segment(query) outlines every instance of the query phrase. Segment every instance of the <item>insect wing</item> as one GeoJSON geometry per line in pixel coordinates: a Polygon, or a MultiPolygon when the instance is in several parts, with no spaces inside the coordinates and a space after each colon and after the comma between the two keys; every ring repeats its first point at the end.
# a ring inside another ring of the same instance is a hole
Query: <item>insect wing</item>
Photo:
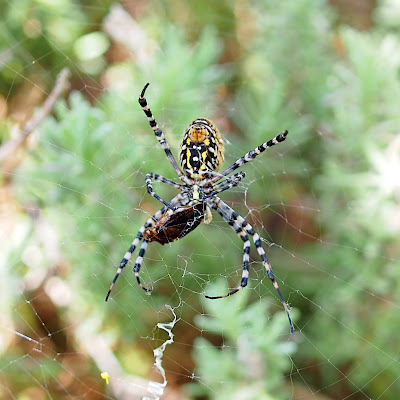
{"type": "Polygon", "coordinates": [[[145,232],[144,237],[149,241],[156,241],[162,244],[165,244],[181,238],[185,236],[195,229],[204,219],[204,205],[200,203],[195,204],[197,205],[181,207],[172,214],[164,218],[162,217],[156,225],[145,232]]]}

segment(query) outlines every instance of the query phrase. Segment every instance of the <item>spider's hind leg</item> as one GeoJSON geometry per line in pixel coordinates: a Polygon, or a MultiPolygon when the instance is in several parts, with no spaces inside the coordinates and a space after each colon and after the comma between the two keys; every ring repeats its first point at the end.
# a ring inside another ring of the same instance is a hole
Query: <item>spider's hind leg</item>
{"type": "Polygon", "coordinates": [[[232,172],[238,168],[251,161],[267,149],[271,147],[284,141],[288,135],[288,131],[286,130],[268,141],[263,143],[254,149],[250,151],[236,161],[228,168],[219,174],[211,181],[216,182],[224,176],[228,175],[232,172]]]}
{"type": "Polygon", "coordinates": [[[167,141],[164,134],[160,128],[159,128],[157,123],[148,105],[147,101],[145,97],[145,92],[150,83],[147,83],[143,89],[139,98],[138,101],[143,110],[147,117],[150,125],[154,132],[157,139],[162,147],[177,175],[181,178],[184,176],[182,172],[178,166],[171,151],[167,141]]]}

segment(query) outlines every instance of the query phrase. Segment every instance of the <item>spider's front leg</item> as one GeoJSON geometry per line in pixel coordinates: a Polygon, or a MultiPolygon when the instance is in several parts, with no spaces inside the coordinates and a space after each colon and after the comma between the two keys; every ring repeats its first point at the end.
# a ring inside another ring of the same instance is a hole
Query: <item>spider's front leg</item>
{"type": "Polygon", "coordinates": [[[146,293],[150,294],[151,290],[144,287],[140,280],[139,274],[140,270],[143,260],[147,246],[149,242],[146,240],[144,240],[139,251],[139,253],[137,258],[135,262],[134,271],[135,276],[138,284],[146,293]]]}
{"type": "Polygon", "coordinates": [[[143,238],[143,232],[149,227],[153,225],[155,221],[156,221],[160,218],[167,208],[168,207],[163,207],[163,208],[146,221],[146,222],[139,230],[129,249],[128,249],[120,263],[119,267],[115,276],[110,286],[107,294],[105,299],[106,303],[117,280],[123,269],[127,264],[131,258],[132,254],[140,242],[143,238]]]}
{"type": "MultiPolygon", "coordinates": [[[[119,267],[115,276],[111,284],[105,300],[107,301],[116,282],[123,269],[127,264],[131,258],[132,254],[143,238],[143,232],[150,227],[154,226],[157,222],[163,215],[167,209],[166,205],[152,216],[146,222],[139,230],[129,249],[128,249],[120,263],[119,267]]],[[[139,271],[142,263],[145,250],[147,246],[147,241],[145,240],[140,249],[138,259],[137,257],[134,269],[136,278],[139,284],[144,290],[148,291],[141,283],[139,279],[139,271]]],[[[173,206],[178,204],[182,201],[183,197],[181,193],[180,193],[171,200],[171,205],[173,206]]]]}
{"type": "Polygon", "coordinates": [[[249,249],[247,235],[242,231],[244,231],[251,236],[265,268],[268,276],[279,295],[282,303],[287,314],[289,321],[291,333],[293,333],[294,329],[288,306],[281,291],[273,273],[272,269],[261,242],[259,235],[254,230],[250,224],[219,198],[216,197],[213,199],[214,207],[228,224],[232,227],[239,236],[245,243],[244,250],[244,263],[241,285],[226,295],[214,297],[205,297],[216,299],[226,297],[235,293],[247,285],[248,275],[248,265],[245,261],[248,260],[248,254],[246,257],[246,250],[248,253],[249,249]]]}
{"type": "Polygon", "coordinates": [[[250,246],[250,242],[247,235],[235,220],[229,218],[229,217],[221,208],[217,206],[217,202],[213,201],[212,206],[222,217],[226,221],[227,221],[232,228],[238,235],[244,243],[243,252],[243,269],[241,281],[240,285],[227,294],[220,296],[205,296],[206,298],[211,299],[218,299],[227,297],[232,295],[247,286],[249,274],[249,262],[250,246]]]}

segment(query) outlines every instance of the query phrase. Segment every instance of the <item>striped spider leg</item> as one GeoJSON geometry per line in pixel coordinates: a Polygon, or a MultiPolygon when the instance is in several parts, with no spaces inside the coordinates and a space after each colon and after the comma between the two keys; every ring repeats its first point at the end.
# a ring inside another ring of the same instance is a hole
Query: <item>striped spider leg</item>
{"type": "Polygon", "coordinates": [[[247,175],[244,171],[241,171],[224,180],[215,185],[210,186],[212,190],[210,193],[205,196],[203,200],[217,195],[218,194],[233,187],[237,186],[242,179],[247,175]]]}
{"type": "Polygon", "coordinates": [[[152,186],[152,180],[153,180],[167,184],[176,188],[180,190],[182,190],[182,185],[176,183],[160,175],[153,173],[148,173],[146,176],[146,183],[147,191],[150,195],[154,197],[164,204],[166,206],[172,210],[174,210],[174,207],[173,207],[167,202],[154,192],[152,186]]]}
{"type": "Polygon", "coordinates": [[[205,296],[210,299],[215,299],[224,298],[232,295],[242,289],[247,285],[249,274],[249,263],[250,243],[247,234],[251,236],[252,238],[258,253],[266,270],[268,276],[278,293],[289,320],[291,334],[294,330],[293,323],[291,318],[289,308],[286,302],[273,273],[272,268],[261,242],[259,235],[254,230],[252,226],[242,217],[238,214],[230,207],[219,198],[217,196],[212,199],[213,207],[232,228],[244,242],[243,271],[240,285],[227,294],[220,296],[205,296]]]}
{"type": "Polygon", "coordinates": [[[148,105],[147,101],[145,97],[145,92],[150,83],[147,83],[143,89],[139,98],[138,101],[148,119],[150,125],[154,132],[157,139],[161,145],[168,159],[175,171],[179,178],[186,183],[188,183],[187,177],[183,174],[178,165],[171,151],[168,143],[163,132],[159,127],[148,105]]]}
{"type": "MultiPolygon", "coordinates": [[[[144,240],[143,233],[149,228],[155,225],[160,218],[164,215],[168,208],[169,207],[165,206],[163,208],[156,212],[153,216],[148,219],[145,223],[139,230],[136,236],[128,250],[125,254],[119,265],[117,272],[111,284],[105,300],[107,301],[116,282],[123,269],[127,264],[131,258],[134,251],[141,241],[144,240]]],[[[144,288],[139,279],[139,272],[147,245],[147,242],[146,245],[142,245],[137,259],[135,265],[134,270],[136,278],[140,286],[146,291],[149,291],[145,288],[144,288]]],[[[180,193],[172,199],[171,203],[173,206],[182,202],[183,197],[181,193],[180,193]]]]}
{"type": "Polygon", "coordinates": [[[238,168],[251,161],[267,149],[285,140],[288,134],[287,130],[286,130],[275,137],[257,147],[253,150],[250,151],[236,161],[228,168],[221,173],[217,173],[215,177],[211,181],[212,183],[216,182],[224,176],[228,175],[232,172],[238,168]]]}

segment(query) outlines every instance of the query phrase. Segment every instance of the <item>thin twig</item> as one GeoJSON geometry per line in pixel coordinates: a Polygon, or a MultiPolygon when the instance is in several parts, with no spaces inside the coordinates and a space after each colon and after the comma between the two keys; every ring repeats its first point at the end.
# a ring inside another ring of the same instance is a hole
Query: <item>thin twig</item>
{"type": "Polygon", "coordinates": [[[44,102],[41,108],[37,110],[29,121],[20,129],[15,138],[11,139],[3,144],[0,148],[0,163],[6,159],[19,147],[25,143],[29,136],[37,127],[43,119],[49,115],[52,111],[56,101],[62,94],[67,87],[69,76],[70,78],[70,72],[68,68],[64,68],[58,75],[54,87],[44,102]]]}
{"type": "Polygon", "coordinates": [[[156,44],[150,39],[142,28],[124,8],[119,4],[114,4],[110,9],[109,14],[104,18],[103,27],[104,32],[108,34],[112,40],[124,47],[135,54],[135,62],[142,68],[147,69],[151,58],[149,54],[156,49],[156,44]]]}

